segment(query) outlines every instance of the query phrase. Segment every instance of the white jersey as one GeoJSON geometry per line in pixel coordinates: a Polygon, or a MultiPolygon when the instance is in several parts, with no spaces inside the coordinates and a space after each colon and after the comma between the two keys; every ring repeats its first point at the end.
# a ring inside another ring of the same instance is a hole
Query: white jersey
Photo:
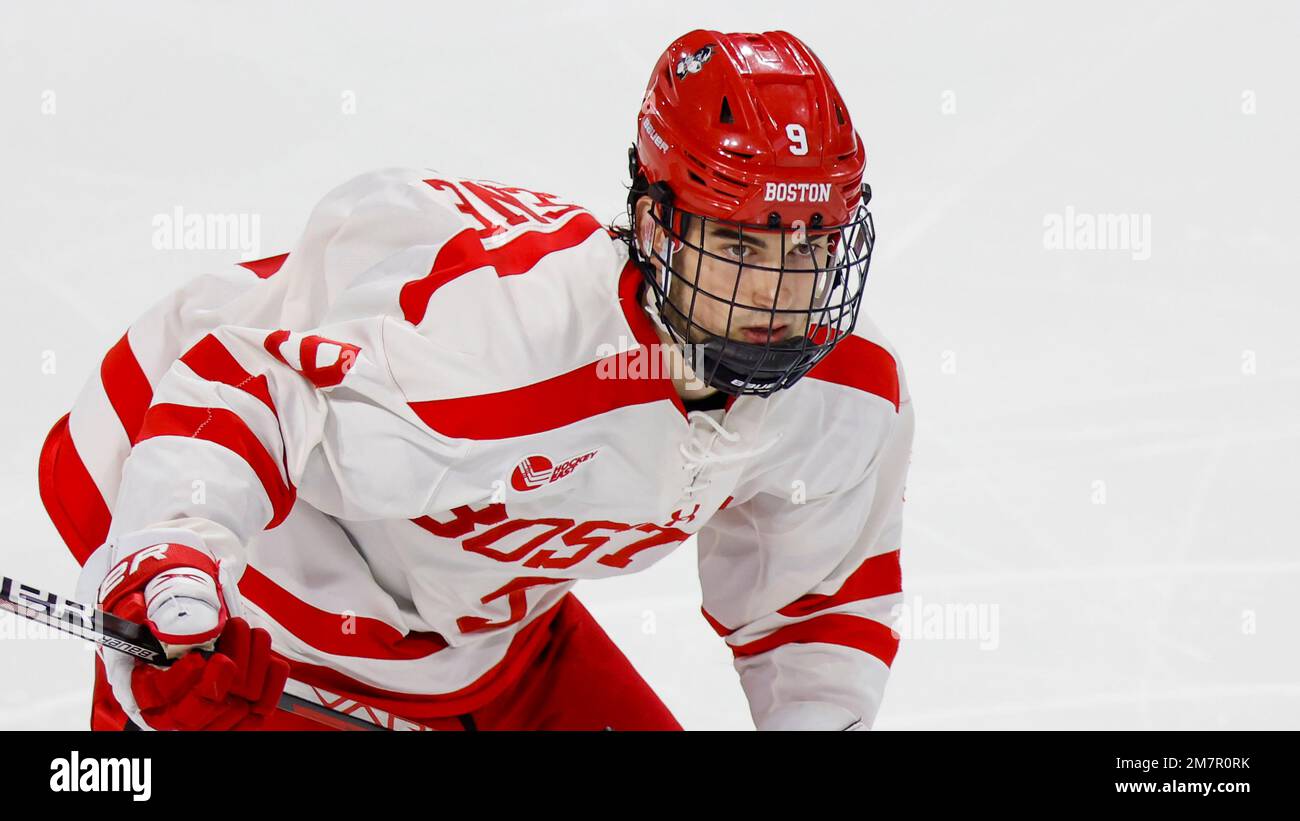
{"type": "Polygon", "coordinates": [[[42,493],[77,497],[80,513],[53,513],[62,533],[89,533],[112,511],[104,557],[123,537],[158,528],[185,528],[234,572],[249,622],[266,629],[298,678],[391,705],[401,715],[472,710],[527,665],[551,609],[576,581],[632,573],[650,566],[697,533],[704,615],[730,646],[758,727],[799,725],[801,712],[873,722],[898,642],[887,623],[902,594],[899,561],[902,497],[911,439],[911,409],[902,373],[888,345],[866,320],[805,378],[768,398],[741,396],[723,410],[687,413],[667,377],[626,248],[587,211],[543,193],[404,168],[367,174],[332,191],[316,208],[298,245],[288,254],[197,278],[134,323],[81,394],[66,423],[84,473],[42,493]]]}

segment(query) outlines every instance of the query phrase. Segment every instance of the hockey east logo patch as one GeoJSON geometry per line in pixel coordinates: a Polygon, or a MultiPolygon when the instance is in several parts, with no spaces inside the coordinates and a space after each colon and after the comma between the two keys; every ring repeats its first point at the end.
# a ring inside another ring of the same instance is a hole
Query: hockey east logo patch
{"type": "Polygon", "coordinates": [[[598,451],[593,451],[564,460],[557,465],[548,457],[541,455],[529,456],[520,461],[513,471],[511,477],[511,485],[514,490],[521,492],[533,490],[558,481],[573,473],[579,466],[593,458],[598,451]]]}

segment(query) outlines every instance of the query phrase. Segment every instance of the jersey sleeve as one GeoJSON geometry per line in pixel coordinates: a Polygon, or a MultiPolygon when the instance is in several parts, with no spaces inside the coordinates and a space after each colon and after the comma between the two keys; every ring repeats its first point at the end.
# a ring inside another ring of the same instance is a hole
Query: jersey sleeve
{"type": "Polygon", "coordinates": [[[899,642],[891,627],[891,612],[902,600],[900,557],[904,487],[914,429],[911,399],[904,394],[897,408],[888,407],[888,425],[862,474],[843,487],[807,498],[765,490],[718,512],[699,535],[699,562],[705,617],[730,647],[757,729],[866,729],[873,725],[899,642]]]}
{"type": "Polygon", "coordinates": [[[439,249],[464,226],[455,209],[423,179],[429,173],[421,169],[386,169],[361,175],[329,192],[314,208],[302,235],[289,254],[243,265],[224,290],[190,283],[136,321],[71,411],[75,442],[111,520],[101,543],[132,544],[151,538],[142,531],[180,527],[198,534],[204,546],[242,573],[244,544],[261,529],[281,524],[299,496],[329,512],[366,518],[419,507],[391,493],[396,480],[369,466],[384,456],[405,465],[411,448],[391,454],[409,442],[367,442],[370,452],[329,432],[366,427],[388,409],[401,408],[401,392],[392,382],[384,339],[393,335],[393,313],[404,282],[426,276],[439,249]],[[330,401],[342,390],[344,401],[330,401]]]}
{"type": "Polygon", "coordinates": [[[361,509],[370,501],[351,487],[332,480],[326,432],[333,419],[328,395],[342,386],[357,388],[381,371],[379,319],[346,323],[317,332],[306,333],[227,326],[214,329],[186,351],[159,380],[123,468],[120,489],[113,508],[108,542],[141,546],[140,532],[179,528],[196,534],[206,548],[238,578],[245,564],[244,546],[258,531],[275,527],[286,519],[310,470],[317,484],[333,484],[340,500],[361,509]]]}

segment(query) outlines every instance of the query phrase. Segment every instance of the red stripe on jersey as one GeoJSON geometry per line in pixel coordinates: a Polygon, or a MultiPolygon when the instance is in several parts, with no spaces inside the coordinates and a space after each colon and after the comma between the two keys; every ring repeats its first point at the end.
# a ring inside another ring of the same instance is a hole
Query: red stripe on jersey
{"type": "Polygon", "coordinates": [[[412,632],[404,634],[401,630],[379,619],[326,611],[298,598],[250,565],[239,581],[240,592],[291,633],[316,649],[333,655],[375,659],[411,660],[425,658],[448,647],[446,640],[436,632],[412,632]]]}
{"type": "Polygon", "coordinates": [[[808,372],[807,377],[846,386],[879,396],[891,402],[898,410],[900,390],[897,365],[894,358],[887,350],[861,337],[849,335],[841,339],[830,352],[808,372]]]}
{"type": "Polygon", "coordinates": [[[101,381],[108,399],[120,421],[129,441],[134,444],[152,397],[152,389],[130,346],[128,334],[124,335],[108,352],[102,363],[100,371],[101,381]]]}
{"type": "MultiPolygon", "coordinates": [[[[642,347],[628,352],[614,355],[553,378],[515,389],[467,397],[408,403],[413,411],[432,429],[448,437],[478,440],[496,440],[535,434],[555,429],[621,408],[670,399],[663,378],[614,378],[607,374],[649,371],[650,366],[638,359],[653,355],[642,347]]],[[[667,389],[675,400],[676,396],[669,381],[667,389]]]]}
{"type": "MultiPolygon", "coordinates": [[[[331,668],[288,659],[293,679],[325,689],[335,694],[349,696],[389,711],[396,715],[414,719],[463,714],[479,709],[500,696],[532,668],[535,661],[553,637],[552,625],[561,609],[558,603],[544,613],[538,615],[513,636],[502,660],[474,681],[453,692],[420,694],[395,692],[368,685],[331,668]]],[[[569,594],[559,600],[565,602],[569,594]]]]}
{"type": "MultiPolygon", "coordinates": [[[[646,284],[642,274],[635,264],[629,260],[620,274],[618,293],[620,307],[635,339],[649,351],[661,351],[663,346],[641,298],[643,288],[646,284]]],[[[666,363],[661,360],[659,373],[664,374],[662,381],[663,389],[681,414],[685,417],[687,413],[681,399],[667,374],[671,372],[666,363]]]]}
{"type": "Polygon", "coordinates": [[[800,617],[843,604],[901,592],[902,586],[899,550],[867,558],[849,577],[835,593],[827,595],[806,595],[778,611],[781,615],[789,617],[800,617]]]}
{"type": "Polygon", "coordinates": [[[68,429],[69,414],[65,414],[51,429],[41,450],[38,467],[38,481],[40,497],[56,529],[79,563],[83,564],[93,551],[106,540],[110,522],[110,512],[99,490],[80,457],[68,429]]]}
{"type": "Polygon", "coordinates": [[[278,272],[290,254],[286,253],[258,260],[239,263],[240,267],[243,267],[252,272],[260,278],[266,279],[278,272]]]}
{"type": "Polygon", "coordinates": [[[658,346],[663,344],[658,335],[641,297],[646,283],[641,272],[633,262],[629,260],[620,273],[618,288],[618,297],[623,314],[635,339],[644,346],[658,346]]]}
{"type": "Polygon", "coordinates": [[[521,274],[531,270],[544,257],[551,253],[577,246],[603,227],[591,214],[579,213],[560,228],[551,232],[529,231],[492,250],[484,248],[477,230],[467,229],[457,234],[441,248],[429,273],[420,279],[404,284],[399,295],[399,304],[406,319],[416,326],[423,320],[433,293],[448,282],[468,272],[491,266],[499,277],[521,274]]]}
{"type": "Polygon", "coordinates": [[[264,528],[271,529],[279,525],[287,516],[296,499],[296,489],[281,475],[279,466],[258,437],[238,415],[227,409],[195,407],[165,403],[155,405],[149,409],[139,437],[140,441],[160,436],[176,436],[201,439],[220,445],[243,458],[257,476],[273,508],[273,516],[264,528]]]}
{"type": "Polygon", "coordinates": [[[560,376],[515,389],[468,397],[409,403],[413,411],[431,428],[450,437],[480,440],[501,439],[544,432],[623,407],[667,400],[685,417],[686,411],[668,375],[670,370],[661,358],[657,364],[644,358],[660,355],[662,345],[639,299],[642,276],[632,263],[626,264],[619,278],[619,302],[633,335],[642,346],[578,368],[560,376]],[[629,376],[610,379],[610,374],[629,376]]]}
{"type": "Polygon", "coordinates": [[[190,348],[180,359],[199,376],[206,380],[225,384],[242,390],[259,399],[273,414],[276,410],[265,375],[254,376],[247,372],[222,343],[210,333],[190,348]]]}
{"type": "Polygon", "coordinates": [[[746,644],[731,647],[736,659],[756,655],[789,644],[823,643],[848,647],[866,652],[890,666],[897,652],[899,640],[888,625],[867,618],[843,614],[827,614],[779,628],[765,637],[746,644]]]}
{"type": "Polygon", "coordinates": [[[724,638],[730,635],[735,631],[727,627],[716,619],[701,606],[701,612],[706,621],[719,636],[724,638]]]}

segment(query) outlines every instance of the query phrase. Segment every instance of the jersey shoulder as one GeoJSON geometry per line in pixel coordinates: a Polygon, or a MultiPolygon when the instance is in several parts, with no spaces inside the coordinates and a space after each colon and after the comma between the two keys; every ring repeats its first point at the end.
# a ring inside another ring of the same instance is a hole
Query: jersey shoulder
{"type": "MultiPolygon", "coordinates": [[[[381,313],[387,317],[385,339],[395,378],[411,396],[426,400],[498,393],[552,379],[589,365],[628,328],[619,310],[618,279],[627,259],[623,244],[587,209],[550,192],[507,183],[470,179],[425,170],[401,172],[396,183],[414,190],[428,227],[427,239],[394,252],[356,277],[335,311],[338,316],[381,313]]],[[[381,190],[395,182],[391,173],[380,172],[368,184],[381,190]]]]}
{"type": "Polygon", "coordinates": [[[900,359],[894,347],[869,317],[861,314],[853,332],[841,340],[805,377],[814,381],[832,384],[887,401],[898,411],[901,405],[910,400],[900,359]]]}
{"type": "Polygon", "coordinates": [[[774,493],[787,491],[792,476],[805,483],[808,499],[833,494],[853,485],[870,470],[876,456],[911,409],[905,378],[895,349],[869,318],[861,314],[853,333],[845,337],[796,384],[761,401],[768,406],[760,410],[749,410],[757,404],[735,406],[763,416],[763,428],[780,434],[780,443],[747,473],[750,489],[759,488],[774,493]]]}

